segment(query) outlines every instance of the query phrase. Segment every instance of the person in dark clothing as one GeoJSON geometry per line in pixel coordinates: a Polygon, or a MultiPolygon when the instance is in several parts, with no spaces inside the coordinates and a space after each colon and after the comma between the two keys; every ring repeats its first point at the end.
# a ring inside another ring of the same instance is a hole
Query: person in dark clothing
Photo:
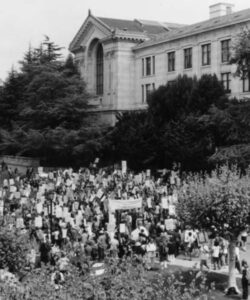
{"type": "Polygon", "coordinates": [[[41,243],[40,248],[40,256],[41,262],[44,262],[42,263],[47,264],[50,260],[50,252],[51,248],[48,241],[46,239],[45,241],[41,243]]]}
{"type": "Polygon", "coordinates": [[[247,262],[244,259],[242,262],[242,291],[243,289],[242,294],[242,299],[248,299],[248,292],[249,276],[249,271],[247,262]]]}

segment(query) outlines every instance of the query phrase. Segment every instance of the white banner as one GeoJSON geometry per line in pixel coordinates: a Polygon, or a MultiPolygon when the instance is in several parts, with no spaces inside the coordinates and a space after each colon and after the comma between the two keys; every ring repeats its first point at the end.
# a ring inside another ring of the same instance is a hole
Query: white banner
{"type": "Polygon", "coordinates": [[[125,210],[137,208],[141,208],[142,206],[142,199],[140,198],[138,199],[120,200],[113,200],[109,199],[109,208],[111,211],[120,210],[125,210]]]}

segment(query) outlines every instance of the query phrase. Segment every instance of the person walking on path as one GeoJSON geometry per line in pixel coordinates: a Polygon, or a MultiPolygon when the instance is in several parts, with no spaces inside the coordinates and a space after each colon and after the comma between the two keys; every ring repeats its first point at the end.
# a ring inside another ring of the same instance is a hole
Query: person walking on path
{"type": "Polygon", "coordinates": [[[202,244],[200,250],[200,269],[202,272],[203,268],[204,267],[205,267],[209,270],[210,269],[208,265],[208,262],[210,251],[207,245],[206,244],[202,244]]]}
{"type": "Polygon", "coordinates": [[[247,262],[244,260],[242,260],[242,299],[249,299],[248,296],[249,293],[248,292],[249,276],[249,270],[247,262]]]}

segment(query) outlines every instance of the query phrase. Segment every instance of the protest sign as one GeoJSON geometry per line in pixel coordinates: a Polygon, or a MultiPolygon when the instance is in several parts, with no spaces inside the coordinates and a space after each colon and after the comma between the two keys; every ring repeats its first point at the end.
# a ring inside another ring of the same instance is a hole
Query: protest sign
{"type": "Polygon", "coordinates": [[[165,219],[165,226],[167,230],[174,230],[176,227],[176,223],[175,219],[171,219],[171,218],[169,219],[165,219]]]}
{"type": "MultiPolygon", "coordinates": [[[[15,193],[17,190],[16,186],[12,185],[10,187],[10,191],[11,193],[15,193]]],[[[14,195],[13,194],[13,196],[14,196],[14,195]]]]}
{"type": "Polygon", "coordinates": [[[127,161],[122,161],[122,172],[123,174],[127,173],[127,161]]]}
{"type": "Polygon", "coordinates": [[[9,179],[9,185],[11,185],[11,186],[15,184],[14,181],[14,179],[9,179]]]}
{"type": "Polygon", "coordinates": [[[124,210],[137,208],[141,208],[142,206],[142,198],[137,198],[139,199],[120,200],[117,200],[109,199],[109,208],[111,211],[120,210],[124,209],[124,210]]]}
{"type": "Polygon", "coordinates": [[[27,204],[27,198],[25,197],[21,197],[21,202],[20,200],[21,205],[23,205],[27,204]]]}
{"type": "Polygon", "coordinates": [[[100,189],[99,189],[96,195],[99,199],[101,199],[103,195],[103,191],[100,189]]]}
{"type": "Polygon", "coordinates": [[[167,197],[162,197],[161,202],[162,208],[164,209],[168,209],[169,208],[168,199],[167,197]]]}
{"type": "Polygon", "coordinates": [[[14,197],[17,199],[20,199],[21,195],[22,194],[18,191],[14,193],[14,197]]]}
{"type": "Polygon", "coordinates": [[[43,167],[38,167],[38,173],[41,174],[43,173],[43,167]]]}
{"type": "Polygon", "coordinates": [[[120,231],[120,233],[125,233],[126,232],[126,228],[124,223],[120,223],[119,229],[120,231]]]}
{"type": "Polygon", "coordinates": [[[17,218],[16,221],[16,228],[23,228],[24,226],[24,222],[23,218],[19,217],[21,218],[17,218]]]}
{"type": "Polygon", "coordinates": [[[175,205],[169,205],[169,215],[171,215],[175,216],[176,214],[175,205]]]}
{"type": "Polygon", "coordinates": [[[35,227],[40,228],[42,228],[42,217],[41,216],[37,216],[36,218],[35,216],[35,227]]]}
{"type": "Polygon", "coordinates": [[[90,182],[94,182],[95,180],[95,179],[94,175],[90,174],[89,179],[90,182]]]}
{"type": "Polygon", "coordinates": [[[0,200],[0,216],[3,216],[4,208],[4,201],[2,200],[0,200]]]}

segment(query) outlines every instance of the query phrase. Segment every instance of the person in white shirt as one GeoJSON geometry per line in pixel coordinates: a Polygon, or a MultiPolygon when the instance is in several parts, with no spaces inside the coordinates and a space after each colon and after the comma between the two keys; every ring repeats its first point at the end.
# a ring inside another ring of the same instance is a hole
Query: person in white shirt
{"type": "Polygon", "coordinates": [[[200,270],[202,271],[204,266],[208,269],[209,269],[208,262],[209,256],[209,252],[210,254],[209,248],[206,244],[202,244],[200,250],[200,270]]]}
{"type": "Polygon", "coordinates": [[[212,261],[214,266],[214,270],[219,269],[220,269],[219,263],[219,259],[220,249],[219,242],[217,241],[215,241],[213,246],[212,247],[212,261]]]}

